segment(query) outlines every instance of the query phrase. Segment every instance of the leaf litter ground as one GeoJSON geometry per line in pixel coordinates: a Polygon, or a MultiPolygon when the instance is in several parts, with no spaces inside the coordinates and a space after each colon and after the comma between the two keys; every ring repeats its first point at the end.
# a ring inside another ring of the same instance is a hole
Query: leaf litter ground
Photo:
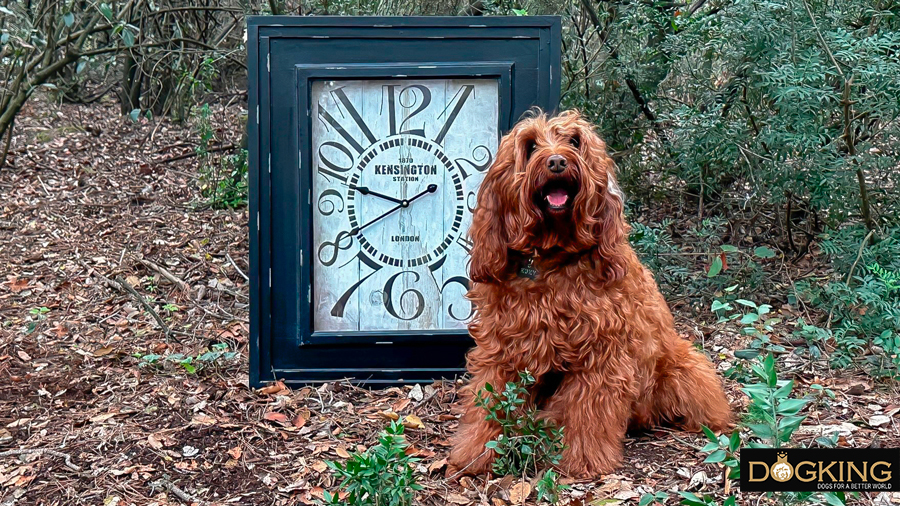
{"type": "MultiPolygon", "coordinates": [[[[256,392],[247,387],[248,250],[247,209],[215,210],[197,207],[197,158],[192,156],[196,138],[187,125],[122,118],[114,104],[60,105],[35,99],[17,121],[9,167],[0,170],[0,226],[5,240],[0,241],[0,470],[0,505],[105,505],[222,504],[277,505],[313,504],[336,485],[323,461],[342,459],[371,445],[389,419],[405,416],[410,450],[420,459],[418,472],[425,489],[416,496],[418,505],[534,503],[533,486],[513,477],[444,480],[449,438],[457,425],[457,381],[447,380],[424,386],[367,390],[343,381],[291,390],[278,382],[256,392]],[[196,357],[218,344],[239,352],[238,359],[217,362],[193,374],[170,360],[156,366],[139,357],[179,354],[196,357]]],[[[723,469],[703,462],[701,435],[661,429],[627,437],[623,469],[588,483],[571,482],[562,504],[633,505],[646,492],[686,490],[724,497],[723,469]]],[[[813,406],[796,439],[807,445],[824,432],[841,431],[840,445],[859,447],[900,447],[900,398],[895,390],[858,373],[829,371],[798,360],[791,368],[801,393],[815,382],[835,391],[835,400],[813,406]]],[[[717,325],[698,326],[675,307],[680,330],[703,343],[718,362],[727,362],[746,342],[717,325]]],[[[221,144],[238,143],[240,106],[214,107],[213,122],[221,144]]],[[[734,409],[743,411],[745,400],[734,381],[727,384],[734,409]]],[[[896,494],[859,498],[863,502],[900,501],[896,494]]],[[[757,503],[758,497],[743,493],[739,503],[757,503]]]]}

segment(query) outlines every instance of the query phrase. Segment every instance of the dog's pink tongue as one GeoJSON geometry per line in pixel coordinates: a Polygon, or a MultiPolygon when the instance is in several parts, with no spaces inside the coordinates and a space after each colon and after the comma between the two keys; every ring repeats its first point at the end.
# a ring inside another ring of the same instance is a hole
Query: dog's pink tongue
{"type": "Polygon", "coordinates": [[[562,189],[555,189],[551,191],[545,196],[547,200],[552,206],[559,207],[565,205],[568,199],[568,195],[566,191],[562,189]]]}

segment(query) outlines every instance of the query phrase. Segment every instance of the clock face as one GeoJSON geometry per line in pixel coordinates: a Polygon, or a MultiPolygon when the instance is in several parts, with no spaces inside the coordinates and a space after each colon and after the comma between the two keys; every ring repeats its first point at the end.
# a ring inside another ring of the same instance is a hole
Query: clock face
{"type": "Polygon", "coordinates": [[[438,330],[464,328],[473,311],[465,296],[468,286],[467,267],[470,245],[467,234],[479,186],[494,157],[499,139],[499,100],[497,79],[419,79],[415,80],[361,80],[313,81],[311,88],[313,183],[311,199],[313,210],[313,283],[314,327],[316,331],[438,330]]]}

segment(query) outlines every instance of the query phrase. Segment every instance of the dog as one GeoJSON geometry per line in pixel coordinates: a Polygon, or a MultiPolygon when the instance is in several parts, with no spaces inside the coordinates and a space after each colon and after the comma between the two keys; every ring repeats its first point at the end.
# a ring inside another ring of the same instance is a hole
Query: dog
{"type": "Polygon", "coordinates": [[[468,328],[477,346],[467,354],[467,369],[472,380],[462,389],[463,412],[449,459],[448,474],[481,474],[489,469],[495,455],[484,446],[501,432],[497,423],[485,420],[486,412],[475,404],[475,397],[487,382],[498,388],[517,379],[519,371],[528,370],[536,380],[526,401],[539,409],[539,415],[564,429],[561,470],[570,476],[586,478],[613,471],[623,460],[623,438],[629,428],[650,428],[667,422],[695,432],[704,426],[723,431],[731,424],[731,413],[721,382],[708,358],[675,332],[673,317],[650,272],[640,262],[627,239],[629,228],[623,218],[623,196],[616,182],[615,167],[603,141],[580,114],[571,110],[552,117],[538,111],[518,123],[501,141],[496,159],[482,181],[469,234],[474,245],[468,272],[473,283],[468,296],[477,310],[468,328]]]}

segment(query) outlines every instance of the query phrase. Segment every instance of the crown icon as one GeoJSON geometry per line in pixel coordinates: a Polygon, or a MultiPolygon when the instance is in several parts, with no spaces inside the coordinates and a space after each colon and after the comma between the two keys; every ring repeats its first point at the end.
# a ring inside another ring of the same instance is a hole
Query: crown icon
{"type": "Polygon", "coordinates": [[[778,452],[777,455],[778,459],[781,460],[785,460],[787,457],[787,453],[785,452],[778,452]]]}

